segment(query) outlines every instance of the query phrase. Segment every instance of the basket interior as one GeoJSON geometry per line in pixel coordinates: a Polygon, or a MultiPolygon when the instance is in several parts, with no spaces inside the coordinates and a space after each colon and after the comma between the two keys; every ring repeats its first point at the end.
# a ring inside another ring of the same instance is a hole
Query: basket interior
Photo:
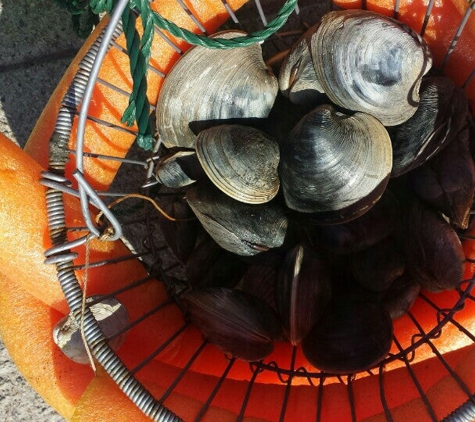
{"type": "MultiPolygon", "coordinates": [[[[365,408],[361,387],[370,386],[377,399],[379,410],[390,421],[392,408],[403,403],[393,398],[397,377],[404,378],[422,401],[429,419],[440,419],[436,401],[428,392],[434,382],[427,372],[432,367],[442,367],[457,391],[453,400],[453,410],[472,397],[474,391],[457,369],[461,358],[475,346],[475,298],[471,293],[474,281],[469,274],[457,290],[438,294],[421,292],[413,308],[404,316],[394,322],[395,332],[391,353],[376,367],[366,372],[342,376],[318,371],[306,362],[299,347],[279,343],[274,353],[263,361],[250,364],[227,358],[212,345],[203,340],[200,333],[181,314],[180,295],[183,289],[184,269],[167,247],[160,229],[162,217],[151,204],[140,199],[131,198],[111,208],[123,229],[123,238],[130,250],[127,256],[87,263],[88,269],[96,267],[114,268],[118,262],[139,259],[149,276],[131,278],[125,287],[115,288],[112,279],[106,296],[115,296],[120,300],[136,289],[162,294],[162,298],[150,308],[131,310],[131,323],[126,329],[129,337],[141,345],[132,355],[126,345],[116,353],[93,345],[102,334],[91,316],[86,321],[92,333],[88,339],[95,356],[113,376],[126,368],[132,378],[147,386],[147,369],[156,368],[157,373],[168,373],[168,387],[162,397],[153,397],[157,402],[167,404],[167,397],[202,371],[210,375],[200,394],[203,405],[199,418],[204,416],[208,407],[223,402],[222,396],[231,391],[232,382],[240,382],[242,394],[232,410],[241,418],[245,416],[264,416],[253,414],[255,407],[250,405],[261,387],[276,388],[275,409],[264,415],[273,420],[295,417],[295,395],[300,392],[310,401],[305,418],[298,420],[327,420],[330,413],[339,420],[354,420],[372,416],[365,408]],[[341,408],[336,396],[343,393],[344,404],[341,408]],[[331,392],[331,385],[335,386],[336,395],[331,392]]],[[[104,193],[99,185],[94,190],[105,204],[110,204],[116,199],[136,192],[151,198],[159,204],[166,202],[170,195],[180,196],[163,188],[153,178],[153,167],[164,150],[158,146],[152,153],[134,145],[120,156],[104,156],[101,151],[99,135],[98,148],[83,153],[86,172],[88,165],[120,168],[111,186],[104,193]]],[[[447,40],[438,39],[430,23],[444,11],[432,2],[424,5],[426,12],[418,15],[417,23],[410,11],[393,4],[353,2],[352,7],[374,9],[402,20],[432,42],[444,42],[448,54],[436,56],[437,67],[451,76],[465,88],[473,104],[475,100],[475,69],[453,72],[464,52],[458,52],[458,42],[475,24],[468,2],[459,21],[444,29],[447,40]]],[[[88,229],[64,226],[60,229],[51,227],[54,248],[48,254],[50,262],[58,265],[58,276],[72,311],[77,315],[82,291],[80,285],[70,274],[83,271],[86,264],[83,254],[75,255],[83,245],[88,229]],[[70,233],[83,230],[83,241],[71,241],[70,233]]],[[[263,43],[264,58],[268,59],[285,50],[326,11],[338,7],[331,2],[304,1],[299,2],[299,13],[293,13],[285,27],[263,43]]],[[[81,100],[94,56],[100,43],[100,39],[83,60],[83,71],[78,73],[63,101],[64,109],[57,119],[56,134],[73,139],[81,100]]],[[[221,29],[238,28],[251,32],[261,29],[277,12],[282,2],[252,0],[234,14],[221,29]]],[[[73,147],[63,163],[58,164],[57,155],[51,155],[50,170],[55,173],[63,172],[63,176],[49,176],[50,195],[49,200],[50,212],[60,201],[54,192],[74,193],[54,185],[51,181],[76,185],[76,180],[60,179],[73,168],[76,152],[73,147]]],[[[110,136],[116,131],[133,131],[117,121],[98,120],[91,111],[86,123],[91,133],[110,136]]],[[[142,405],[146,392],[138,391],[129,395],[143,411],[155,418],[152,405],[142,405]]],[[[127,92],[100,76],[94,83],[127,97],[127,92]]],[[[182,7],[194,23],[199,23],[199,17],[180,0],[176,7],[182,7]]],[[[120,50],[126,60],[127,53],[120,44],[119,29],[110,48],[120,50]]],[[[162,69],[154,66],[153,59],[148,71],[166,77],[162,69]]],[[[168,37],[157,29],[155,37],[168,37]]],[[[463,233],[460,238],[467,239],[470,235],[463,233]]],[[[177,45],[176,50],[182,52],[183,48],[177,45]]]]}

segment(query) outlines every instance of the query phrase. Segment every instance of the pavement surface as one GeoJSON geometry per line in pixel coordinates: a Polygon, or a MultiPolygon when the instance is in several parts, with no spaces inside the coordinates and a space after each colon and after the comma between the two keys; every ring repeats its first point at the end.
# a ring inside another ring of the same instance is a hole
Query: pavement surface
{"type": "MultiPolygon", "coordinates": [[[[49,98],[72,59],[84,41],[76,36],[72,28],[70,14],[59,7],[54,0],[0,0],[0,131],[23,147],[30,133],[49,98]]],[[[0,339],[0,422],[59,422],[64,420],[49,406],[41,398],[26,382],[16,368],[0,339]]]]}

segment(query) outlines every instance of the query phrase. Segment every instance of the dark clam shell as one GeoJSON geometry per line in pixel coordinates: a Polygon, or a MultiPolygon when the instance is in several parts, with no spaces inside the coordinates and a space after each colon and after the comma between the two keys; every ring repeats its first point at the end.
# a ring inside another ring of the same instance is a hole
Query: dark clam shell
{"type": "Polygon", "coordinates": [[[267,303],[274,309],[276,309],[275,296],[275,289],[277,274],[277,265],[269,263],[266,265],[262,264],[258,265],[250,265],[242,278],[242,290],[263,300],[267,303]]]}
{"type": "Polygon", "coordinates": [[[458,227],[466,230],[468,226],[471,208],[474,200],[475,190],[475,165],[470,150],[468,129],[464,129],[456,138],[431,160],[408,174],[410,185],[419,197],[436,209],[444,214],[458,227]]]}
{"type": "Polygon", "coordinates": [[[158,181],[169,188],[179,188],[187,186],[197,181],[203,173],[202,169],[195,152],[186,150],[187,151],[177,151],[161,158],[158,162],[156,168],[156,176],[158,181]]]}
{"type": "Polygon", "coordinates": [[[211,184],[201,184],[193,187],[186,193],[186,199],[205,229],[220,246],[229,251],[244,256],[252,256],[270,249],[279,247],[284,243],[288,223],[283,209],[279,204],[272,202],[254,205],[242,203],[231,198],[223,193],[211,184]]]}
{"type": "Polygon", "coordinates": [[[371,291],[380,292],[389,288],[395,279],[403,274],[405,268],[403,251],[398,239],[393,236],[389,236],[367,249],[349,257],[349,265],[353,276],[362,286],[371,291]]]}
{"type": "Polygon", "coordinates": [[[434,292],[455,289],[463,279],[465,258],[461,242],[456,232],[446,220],[419,200],[414,199],[408,210],[405,225],[404,252],[407,269],[416,279],[424,289],[434,292]]]}
{"type": "Polygon", "coordinates": [[[356,113],[350,116],[337,112],[330,104],[318,107],[303,117],[282,144],[279,171],[286,205],[293,210],[305,213],[312,213],[312,218],[322,223],[335,223],[349,221],[365,213],[378,201],[385,189],[388,182],[392,164],[392,149],[389,136],[385,128],[375,117],[362,113],[356,113]]]}
{"type": "Polygon", "coordinates": [[[247,264],[242,261],[235,255],[223,249],[211,238],[207,238],[197,245],[191,254],[187,262],[186,269],[186,273],[187,279],[192,286],[207,287],[215,286],[218,287],[232,287],[236,285],[246,271],[247,264]]]}
{"type": "Polygon", "coordinates": [[[432,77],[424,79],[421,85],[421,101],[415,114],[408,120],[400,125],[390,129],[390,133],[393,147],[393,165],[391,176],[396,177],[416,168],[428,160],[450,143],[459,132],[465,123],[468,110],[468,101],[462,89],[456,86],[452,80],[444,77],[432,77]]]}
{"type": "Polygon", "coordinates": [[[293,248],[288,254],[282,266],[279,268],[276,287],[276,304],[291,344],[296,345],[305,337],[323,312],[331,297],[331,288],[330,271],[322,258],[316,254],[310,247],[300,244],[293,248]]]}
{"type": "Polygon", "coordinates": [[[399,202],[393,194],[387,189],[380,200],[367,213],[356,219],[346,223],[336,225],[322,226],[307,224],[307,235],[311,243],[316,247],[320,247],[335,253],[355,253],[366,249],[377,243],[389,235],[395,228],[400,217],[400,209],[399,202]]]}
{"type": "Polygon", "coordinates": [[[312,330],[302,342],[302,351],[309,362],[317,368],[325,372],[337,374],[348,374],[366,370],[376,365],[388,355],[392,342],[393,327],[391,318],[386,310],[380,306],[372,303],[340,301],[342,302],[332,302],[325,310],[321,318],[312,330]]]}
{"type": "Polygon", "coordinates": [[[167,244],[171,251],[180,262],[185,263],[194,249],[196,244],[198,234],[200,227],[199,223],[194,214],[186,202],[183,197],[169,197],[169,201],[161,201],[162,206],[168,215],[176,219],[176,221],[170,220],[161,214],[159,214],[159,226],[167,244]]]}
{"type": "Polygon", "coordinates": [[[273,309],[263,301],[251,295],[239,290],[227,288],[208,288],[188,292],[183,299],[191,322],[197,326],[207,340],[231,356],[247,361],[257,361],[263,359],[273,351],[273,341],[280,336],[280,323],[277,315],[273,309]]]}
{"type": "Polygon", "coordinates": [[[393,320],[399,318],[409,311],[417,298],[421,288],[420,284],[416,280],[410,273],[406,272],[395,280],[390,287],[383,295],[381,299],[381,303],[388,312],[393,320]]]}

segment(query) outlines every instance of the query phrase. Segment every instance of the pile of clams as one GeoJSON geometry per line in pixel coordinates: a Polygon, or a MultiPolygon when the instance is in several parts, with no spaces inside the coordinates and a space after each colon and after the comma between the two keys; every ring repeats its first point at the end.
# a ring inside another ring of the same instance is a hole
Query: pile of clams
{"type": "MultiPolygon", "coordinates": [[[[156,165],[156,180],[177,195],[169,196],[165,208],[177,221],[160,220],[161,229],[172,252],[185,268],[188,288],[181,297],[190,320],[201,329],[203,336],[230,356],[249,361],[263,360],[272,352],[275,341],[286,341],[301,348],[310,364],[327,373],[346,374],[369,369],[385,359],[392,345],[393,321],[409,310],[422,288],[435,293],[456,288],[462,280],[465,258],[458,235],[468,228],[475,191],[475,168],[470,141],[468,102],[462,90],[449,79],[433,73],[431,52],[420,36],[398,21],[367,11],[330,11],[291,47],[276,75],[264,62],[259,44],[225,51],[194,47],[184,55],[166,77],[157,105],[157,129],[165,152],[156,165]]],[[[243,35],[241,31],[228,31],[215,36],[231,38],[243,35]]]]}

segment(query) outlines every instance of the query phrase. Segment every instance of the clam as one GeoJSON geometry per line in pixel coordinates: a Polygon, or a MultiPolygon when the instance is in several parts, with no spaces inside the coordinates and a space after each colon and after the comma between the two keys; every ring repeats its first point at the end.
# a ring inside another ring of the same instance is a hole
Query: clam
{"type": "MultiPolygon", "coordinates": [[[[160,138],[165,146],[193,147],[195,142],[195,134],[219,121],[223,123],[228,119],[263,118],[269,114],[278,91],[278,83],[276,77],[270,73],[263,60],[260,44],[256,43],[246,47],[222,50],[197,46],[191,49],[178,60],[165,79],[157,103],[157,127],[160,138]]],[[[245,35],[244,32],[232,30],[212,35],[229,39],[245,35]]]]}
{"type": "Polygon", "coordinates": [[[461,242],[457,234],[450,224],[436,212],[429,208],[419,200],[414,200],[410,206],[406,220],[404,247],[405,259],[408,271],[414,276],[423,289],[435,292],[455,289],[463,280],[465,257],[461,242]]]}
{"type": "Polygon", "coordinates": [[[266,203],[276,196],[279,189],[278,167],[279,161],[279,146],[274,140],[260,130],[245,126],[237,125],[221,125],[200,132],[196,140],[196,152],[203,169],[209,178],[219,189],[232,198],[245,203],[254,204],[266,203]]]}
{"type": "Polygon", "coordinates": [[[325,372],[337,374],[348,374],[366,370],[376,365],[387,356],[391,346],[393,329],[391,317],[383,307],[373,303],[336,301],[328,305],[320,319],[311,331],[302,341],[302,351],[309,362],[317,368],[325,372]]]}
{"type": "Polygon", "coordinates": [[[431,160],[408,174],[410,185],[419,197],[436,209],[446,215],[455,226],[464,229],[468,227],[470,214],[475,194],[475,166],[470,151],[468,129],[464,129],[456,138],[431,160]]]}
{"type": "MultiPolygon", "coordinates": [[[[121,302],[115,298],[111,297],[90,305],[89,308],[97,321],[105,337],[109,339],[109,346],[115,350],[118,350],[125,340],[125,333],[119,334],[129,323],[129,316],[127,310],[121,302]]],[[[82,339],[81,329],[73,315],[71,313],[57,322],[53,330],[53,339],[55,343],[67,357],[76,362],[82,364],[89,364],[89,358],[82,339]]],[[[91,303],[92,301],[100,299],[100,296],[92,296],[87,299],[86,303],[91,303]]]]}
{"type": "Polygon", "coordinates": [[[344,223],[332,225],[318,225],[306,223],[306,234],[312,245],[316,248],[322,248],[333,253],[341,254],[356,253],[364,250],[376,244],[393,232],[400,217],[400,206],[398,200],[388,188],[384,193],[379,201],[365,214],[351,221],[344,223]]]}
{"type": "Polygon", "coordinates": [[[383,295],[381,299],[381,303],[388,312],[393,320],[402,316],[409,311],[417,298],[421,288],[420,284],[416,280],[410,273],[406,272],[404,274],[397,278],[383,295]]]}
{"type": "Polygon", "coordinates": [[[319,255],[315,254],[311,248],[300,243],[289,252],[282,266],[279,268],[275,293],[278,312],[282,319],[284,327],[287,332],[292,346],[300,343],[301,339],[307,335],[323,312],[331,297],[331,289],[330,272],[324,261],[319,255]]]}
{"type": "Polygon", "coordinates": [[[310,42],[311,35],[318,29],[318,24],[308,30],[292,47],[282,63],[279,74],[279,88],[283,95],[288,98],[293,103],[303,105],[313,105],[319,101],[323,96],[323,89],[317,79],[310,51],[310,42]]]}
{"type": "Polygon", "coordinates": [[[232,287],[236,285],[246,271],[247,264],[231,253],[223,249],[212,239],[208,237],[200,242],[192,252],[186,264],[186,273],[187,279],[192,286],[207,287],[232,287]]]}
{"type": "Polygon", "coordinates": [[[191,322],[197,326],[208,341],[230,356],[247,361],[257,361],[263,359],[271,353],[274,347],[273,342],[280,334],[280,323],[277,315],[273,309],[263,301],[249,294],[239,290],[221,287],[217,288],[197,289],[184,295],[183,300],[191,322]]]}
{"type": "Polygon", "coordinates": [[[385,128],[376,118],[364,113],[356,113],[350,116],[339,112],[329,105],[324,105],[318,107],[303,117],[282,144],[279,171],[286,204],[291,209],[306,213],[313,213],[312,218],[323,223],[334,223],[348,221],[365,213],[375,204],[385,190],[392,167],[392,149],[389,136],[385,128]]]}
{"type": "Polygon", "coordinates": [[[288,222],[283,209],[278,203],[272,202],[254,205],[242,203],[231,198],[220,191],[214,185],[202,183],[191,188],[187,191],[186,200],[205,229],[218,244],[223,248],[238,255],[251,256],[283,245],[286,235],[288,222]]]}
{"type": "Polygon", "coordinates": [[[177,151],[161,158],[157,163],[155,172],[157,180],[166,187],[173,188],[179,188],[187,186],[197,181],[203,172],[199,162],[196,156],[196,152],[187,150],[185,151],[177,151]]]}
{"type": "Polygon", "coordinates": [[[443,77],[424,78],[421,87],[421,100],[417,112],[406,122],[390,130],[393,147],[393,163],[392,176],[397,177],[421,165],[440,151],[454,139],[465,123],[468,111],[468,101],[462,89],[456,86],[451,79],[443,77]]]}
{"type": "Polygon", "coordinates": [[[403,252],[399,240],[393,236],[389,236],[371,247],[349,257],[349,265],[353,276],[362,286],[371,291],[380,292],[386,290],[390,287],[394,280],[403,274],[405,268],[403,252]]]}
{"type": "Polygon", "coordinates": [[[241,289],[246,292],[255,296],[264,301],[274,309],[276,309],[275,296],[275,288],[277,273],[277,264],[267,263],[269,264],[256,264],[248,266],[246,271],[242,278],[241,285],[241,289]]]}
{"type": "Polygon", "coordinates": [[[185,263],[188,259],[195,247],[200,227],[200,225],[193,212],[185,201],[183,197],[175,197],[171,196],[166,199],[159,202],[170,217],[175,218],[175,221],[170,220],[161,214],[159,214],[159,222],[160,230],[168,246],[173,254],[180,262],[185,263]]]}
{"type": "Polygon", "coordinates": [[[332,102],[346,109],[363,112],[373,115],[386,126],[394,126],[406,121],[416,112],[419,102],[419,88],[422,76],[430,69],[432,62],[430,51],[420,36],[405,25],[393,19],[373,12],[360,10],[333,11],[323,16],[321,24],[311,37],[311,52],[318,82],[332,102]]]}

